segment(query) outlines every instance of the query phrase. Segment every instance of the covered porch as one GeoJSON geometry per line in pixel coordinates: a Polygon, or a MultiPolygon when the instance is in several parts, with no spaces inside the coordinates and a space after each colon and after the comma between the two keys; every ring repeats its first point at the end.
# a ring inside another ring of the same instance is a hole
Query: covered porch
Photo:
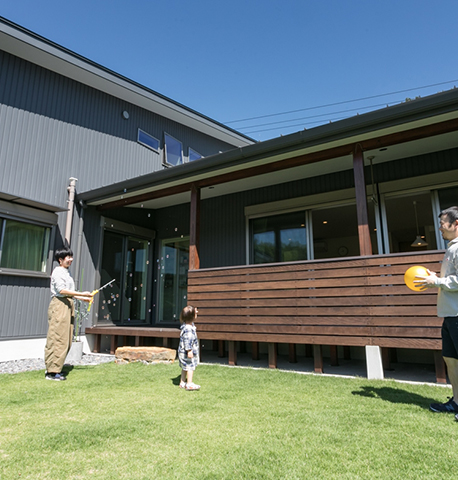
{"type": "MultiPolygon", "coordinates": [[[[436,318],[436,291],[412,292],[403,283],[404,272],[410,265],[421,264],[439,272],[444,245],[437,229],[437,215],[443,204],[454,198],[458,177],[457,149],[458,145],[458,92],[449,93],[404,104],[274,140],[234,150],[81,195],[82,199],[103,215],[126,209],[152,209],[166,215],[172,208],[186,206],[188,218],[189,257],[187,277],[187,302],[199,307],[199,339],[211,341],[222,356],[227,349],[230,364],[237,364],[237,352],[249,343],[253,357],[258,356],[260,344],[268,347],[269,366],[277,367],[277,345],[288,346],[290,361],[295,362],[297,345],[305,345],[309,354],[313,355],[315,372],[323,372],[323,347],[330,352],[332,364],[338,362],[338,346],[348,355],[352,346],[378,352],[386,368],[397,348],[434,352],[437,382],[446,382],[446,377],[441,352],[440,326],[443,320],[436,318]],[[306,239],[297,250],[302,256],[299,261],[286,262],[281,258],[258,263],[253,253],[254,219],[300,211],[304,212],[306,239]],[[320,257],[318,231],[319,209],[350,206],[355,218],[351,248],[338,246],[320,257]],[[425,201],[418,212],[428,217],[427,223],[421,223],[422,233],[429,241],[429,251],[408,252],[415,234],[420,235],[413,208],[419,200],[425,201]],[[400,237],[407,222],[409,229],[405,238],[400,237]],[[229,200],[237,201],[232,215],[229,200]],[[216,251],[223,241],[223,255],[216,251]],[[441,198],[441,189],[449,189],[448,193],[441,198]],[[295,188],[293,195],[287,188],[295,188]]],[[[178,338],[178,328],[166,330],[152,320],[152,326],[97,326],[86,329],[86,333],[111,335],[113,348],[123,337],[134,336],[137,344],[147,337],[178,338]]]]}

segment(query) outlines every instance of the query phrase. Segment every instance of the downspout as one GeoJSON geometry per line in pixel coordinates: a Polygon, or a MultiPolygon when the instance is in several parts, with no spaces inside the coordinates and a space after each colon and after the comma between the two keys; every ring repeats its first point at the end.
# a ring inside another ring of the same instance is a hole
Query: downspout
{"type": "Polygon", "coordinates": [[[78,233],[76,255],[76,271],[74,275],[76,288],[76,289],[81,291],[82,287],[80,284],[81,276],[80,278],[81,255],[83,235],[84,221],[84,211],[86,207],[85,201],[81,200],[79,201],[80,209],[79,224],[78,233]]]}
{"type": "Polygon", "coordinates": [[[70,246],[71,240],[71,234],[73,218],[75,192],[76,182],[79,180],[73,177],[70,177],[69,181],[69,185],[67,189],[68,193],[68,207],[66,223],[65,238],[67,246],[70,246]]]}

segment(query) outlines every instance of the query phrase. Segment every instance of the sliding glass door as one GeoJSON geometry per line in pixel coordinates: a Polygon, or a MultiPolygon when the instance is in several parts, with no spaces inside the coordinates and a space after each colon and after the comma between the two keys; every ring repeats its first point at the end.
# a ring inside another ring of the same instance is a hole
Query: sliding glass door
{"type": "Polygon", "coordinates": [[[181,310],[187,305],[187,275],[189,263],[189,238],[180,238],[178,239],[168,239],[162,241],[159,268],[160,273],[159,277],[158,302],[158,316],[157,321],[163,323],[178,323],[181,310]]]}
{"type": "Polygon", "coordinates": [[[109,231],[104,231],[101,273],[101,286],[114,279],[112,286],[100,291],[98,315],[99,323],[111,323],[121,325],[127,325],[133,323],[139,324],[147,322],[147,294],[148,290],[147,279],[149,247],[148,240],[109,231]]]}

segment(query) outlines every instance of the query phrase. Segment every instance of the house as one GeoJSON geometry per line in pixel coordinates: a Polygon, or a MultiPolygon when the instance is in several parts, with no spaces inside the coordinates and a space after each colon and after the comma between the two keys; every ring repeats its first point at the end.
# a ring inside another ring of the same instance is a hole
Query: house
{"type": "MultiPolygon", "coordinates": [[[[166,171],[175,165],[253,143],[251,139],[213,120],[14,24],[0,17],[0,360],[27,356],[42,357],[47,328],[47,307],[50,298],[49,285],[54,249],[68,240],[75,254],[74,278],[81,288],[94,290],[97,281],[100,215],[84,215],[84,206],[78,198],[79,191],[95,189],[152,172],[166,171]]],[[[154,226],[152,218],[142,226],[150,234],[154,226]]]]}
{"type": "Polygon", "coordinates": [[[0,164],[10,166],[0,180],[4,219],[13,207],[30,214],[28,221],[38,222],[51,239],[40,273],[0,271],[0,334],[3,344],[27,338],[42,341],[46,331],[47,288],[54,245],[69,237],[76,254],[73,275],[83,288],[93,290],[115,278],[114,287],[100,291],[84,326],[92,349],[112,349],[122,344],[176,339],[179,312],[187,302],[198,306],[200,339],[211,340],[222,356],[228,351],[230,363],[237,363],[237,352],[249,349],[255,358],[265,348],[274,368],[277,354],[286,353],[293,362],[298,354],[314,355],[316,371],[323,371],[323,353],[336,364],[341,356],[367,357],[369,371],[396,360],[435,364],[438,381],[446,381],[440,351],[440,321],[435,314],[435,292],[411,292],[402,282],[405,269],[418,263],[437,270],[445,246],[438,228],[438,215],[442,208],[458,203],[458,93],[456,89],[259,143],[208,119],[3,20],[10,49],[4,54],[16,67],[1,70],[12,77],[0,95],[0,164]],[[22,83],[18,94],[13,78],[29,78],[38,74],[43,90],[34,98],[34,89],[22,83]],[[74,195],[71,181],[69,198],[65,189],[69,177],[78,178],[74,195]],[[44,91],[55,98],[42,104],[44,91]],[[46,56],[47,49],[53,49],[52,59],[46,56]],[[63,97],[69,102],[58,108],[63,97]]]}

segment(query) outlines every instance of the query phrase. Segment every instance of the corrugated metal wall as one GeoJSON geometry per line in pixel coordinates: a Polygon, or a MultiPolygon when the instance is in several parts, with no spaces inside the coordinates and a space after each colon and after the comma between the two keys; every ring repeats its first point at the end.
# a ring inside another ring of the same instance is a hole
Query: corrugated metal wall
{"type": "MultiPolygon", "coordinates": [[[[1,51],[0,52],[0,191],[66,208],[69,177],[77,177],[76,192],[89,190],[162,169],[162,152],[157,153],[137,143],[138,127],[159,139],[163,148],[163,133],[166,132],[182,142],[185,156],[189,146],[205,156],[234,147],[160,116],[1,51]],[[122,119],[123,110],[129,111],[129,120],[122,119]]],[[[49,280],[0,275],[0,340],[21,337],[41,337],[47,332],[47,309],[49,301],[49,280]]],[[[83,287],[93,289],[99,251],[100,227],[100,215],[89,208],[85,213],[79,276],[84,269],[83,287]]],[[[59,214],[55,245],[61,245],[65,228],[66,214],[59,214]]],[[[78,214],[75,213],[71,245],[76,255],[78,231],[78,214]]]]}
{"type": "Polygon", "coordinates": [[[0,338],[13,338],[11,337],[23,338],[38,337],[46,335],[47,329],[47,310],[50,298],[49,283],[49,279],[33,278],[28,278],[12,276],[0,275],[0,338]]]}
{"type": "Polygon", "coordinates": [[[91,88],[0,51],[0,163],[2,171],[0,178],[0,191],[10,192],[47,203],[65,205],[68,178],[72,176],[78,178],[77,190],[84,191],[162,169],[162,156],[136,142],[138,127],[158,138],[163,146],[163,132],[167,132],[182,142],[185,155],[189,146],[206,156],[233,147],[162,117],[91,88]],[[127,120],[123,120],[122,110],[127,110],[131,117],[127,120]]]}

